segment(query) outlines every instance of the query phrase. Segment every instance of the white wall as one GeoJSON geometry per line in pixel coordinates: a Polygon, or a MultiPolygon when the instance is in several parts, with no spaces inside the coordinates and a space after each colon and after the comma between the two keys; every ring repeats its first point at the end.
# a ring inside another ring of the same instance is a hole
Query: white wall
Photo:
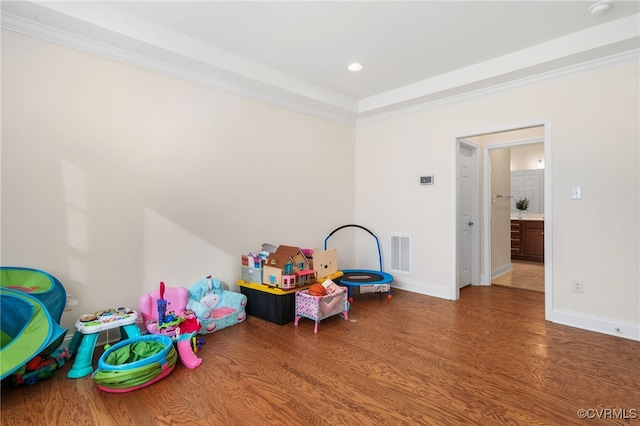
{"type": "Polygon", "coordinates": [[[374,224],[380,237],[388,246],[389,233],[400,232],[413,235],[413,276],[396,278],[396,285],[424,293],[447,297],[455,295],[455,210],[455,136],[481,134],[496,128],[518,127],[522,123],[550,119],[552,164],[546,164],[546,174],[551,172],[553,232],[552,312],[547,313],[550,319],[614,334],[617,327],[627,337],[640,338],[639,213],[639,116],[638,63],[633,63],[529,88],[426,109],[358,126],[356,138],[356,170],[357,222],[374,224]],[[418,176],[435,174],[435,186],[418,185],[418,176]],[[571,282],[575,279],[584,280],[584,294],[571,293],[571,282]],[[582,186],[584,200],[570,200],[571,186],[582,186]]]}
{"type": "Polygon", "coordinates": [[[510,174],[509,167],[511,159],[511,150],[507,149],[489,150],[490,158],[491,176],[491,277],[493,277],[498,273],[503,273],[511,270],[511,231],[510,210],[511,200],[508,196],[511,194],[510,185],[510,174]],[[507,195],[507,197],[496,197],[498,195],[507,195]]]}
{"type": "Polygon", "coordinates": [[[532,144],[511,148],[511,171],[529,170],[536,169],[544,169],[544,143],[532,144]]]}
{"type": "Polygon", "coordinates": [[[263,242],[319,248],[331,229],[354,220],[354,129],[256,102],[10,32],[2,32],[2,265],[42,268],[60,279],[68,292],[80,301],[76,310],[64,313],[62,325],[71,329],[79,313],[120,306],[137,307],[140,294],[158,287],[159,280],[171,286],[188,286],[210,273],[234,289],[240,276],[240,255],[259,250],[263,242]]]}
{"type": "MultiPolygon", "coordinates": [[[[251,101],[5,31],[2,42],[2,264],[38,267],[55,274],[81,302],[77,310],[62,317],[68,328],[79,313],[117,305],[136,305],[141,292],[155,288],[161,279],[169,285],[188,285],[209,272],[231,285],[239,278],[238,256],[266,242],[319,247],[329,231],[350,221],[369,227],[381,240],[387,271],[390,233],[412,235],[412,276],[396,276],[396,286],[443,297],[455,296],[455,138],[549,118],[553,143],[551,157],[553,227],[552,320],[609,333],[614,324],[639,339],[640,309],[640,179],[638,63],[630,64],[530,88],[430,108],[360,125],[354,129],[251,101]],[[571,186],[582,186],[584,199],[576,202],[568,197],[571,186]],[[571,293],[571,279],[584,280],[583,294],[571,293]],[[435,175],[435,185],[419,185],[419,175],[435,175]]],[[[377,268],[377,257],[370,255],[371,241],[365,236],[358,238],[357,258],[347,259],[346,266],[377,268]]]]}

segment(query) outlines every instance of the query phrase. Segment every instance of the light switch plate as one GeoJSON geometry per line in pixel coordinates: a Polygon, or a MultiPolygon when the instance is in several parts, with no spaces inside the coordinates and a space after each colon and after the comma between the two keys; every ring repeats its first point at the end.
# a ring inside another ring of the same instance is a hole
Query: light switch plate
{"type": "Polygon", "coordinates": [[[421,176],[420,179],[420,184],[424,185],[428,185],[433,184],[434,178],[433,180],[433,175],[429,176],[421,176]]]}
{"type": "Polygon", "coordinates": [[[581,187],[572,187],[571,190],[571,199],[575,200],[579,200],[582,199],[582,194],[581,187]]]}

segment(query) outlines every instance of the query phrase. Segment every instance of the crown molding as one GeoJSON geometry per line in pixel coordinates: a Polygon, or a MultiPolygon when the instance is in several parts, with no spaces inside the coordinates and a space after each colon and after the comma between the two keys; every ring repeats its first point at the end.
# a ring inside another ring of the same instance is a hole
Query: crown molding
{"type": "Polygon", "coordinates": [[[140,68],[198,84],[236,95],[327,120],[351,126],[355,125],[356,112],[330,106],[315,106],[305,99],[288,99],[282,96],[272,95],[266,90],[257,90],[238,84],[141,55],[65,31],[47,25],[10,14],[2,14],[1,28],[13,31],[67,47],[140,68]]]}
{"type": "Polygon", "coordinates": [[[498,93],[526,88],[582,74],[640,61],[640,52],[638,48],[602,58],[535,74],[510,81],[479,88],[457,88],[448,95],[444,92],[434,95],[432,99],[425,98],[413,100],[413,105],[391,104],[386,108],[358,113],[357,111],[318,100],[308,96],[279,89],[264,83],[253,81],[251,85],[245,85],[216,77],[119,48],[34,21],[10,14],[2,13],[1,28],[30,36],[133,66],[187,81],[318,118],[350,126],[386,119],[444,105],[492,95],[498,93]]]}
{"type": "Polygon", "coordinates": [[[356,119],[356,124],[361,124],[388,119],[417,112],[424,110],[454,103],[462,102],[477,98],[485,97],[505,92],[520,90],[584,74],[620,66],[627,64],[640,62],[640,49],[632,50],[576,65],[566,67],[507,82],[476,90],[467,91],[461,94],[445,97],[411,106],[356,119]]]}

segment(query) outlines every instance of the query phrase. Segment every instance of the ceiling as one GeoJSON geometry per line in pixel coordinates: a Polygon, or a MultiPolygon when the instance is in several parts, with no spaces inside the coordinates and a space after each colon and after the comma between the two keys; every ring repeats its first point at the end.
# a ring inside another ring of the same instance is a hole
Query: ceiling
{"type": "Polygon", "coordinates": [[[480,93],[539,82],[621,62],[637,61],[640,43],[640,1],[614,1],[608,13],[593,16],[587,9],[596,1],[318,1],[114,1],[36,2],[3,0],[1,26],[121,61],[329,119],[350,123],[480,93]],[[358,72],[347,71],[347,65],[359,61],[365,68],[358,72]]]}

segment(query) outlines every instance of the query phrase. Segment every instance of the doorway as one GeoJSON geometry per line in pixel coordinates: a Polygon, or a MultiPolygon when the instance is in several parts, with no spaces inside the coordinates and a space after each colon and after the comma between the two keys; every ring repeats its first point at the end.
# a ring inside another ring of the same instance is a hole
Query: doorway
{"type": "MultiPolygon", "coordinates": [[[[540,127],[529,132],[524,136],[535,136],[522,139],[518,131],[510,135],[515,139],[502,143],[502,148],[494,148],[488,143],[491,180],[491,235],[492,239],[491,284],[540,292],[544,292],[544,189],[542,183],[544,179],[544,130],[540,127]],[[523,215],[517,208],[518,201],[526,199],[528,207],[523,215]]],[[[491,142],[492,136],[488,135],[486,141],[491,142]]]]}
{"type": "Polygon", "coordinates": [[[544,292],[544,263],[512,259],[511,263],[512,267],[510,271],[493,278],[492,285],[528,290],[538,292],[544,292]]]}
{"type": "MultiPolygon", "coordinates": [[[[477,282],[471,285],[491,285],[492,281],[492,202],[496,200],[496,195],[504,195],[509,196],[512,194],[493,194],[491,186],[491,165],[489,159],[491,150],[544,142],[544,155],[542,159],[545,164],[545,171],[542,184],[544,189],[543,201],[544,233],[544,246],[545,260],[543,268],[544,275],[545,311],[548,318],[552,310],[552,234],[551,184],[552,180],[551,167],[552,162],[551,153],[551,123],[550,119],[516,125],[494,128],[483,131],[463,133],[455,137],[456,157],[456,163],[460,163],[459,147],[461,143],[472,144],[482,148],[482,155],[479,162],[482,176],[480,195],[479,215],[476,220],[478,236],[480,243],[479,263],[475,272],[479,278],[477,282]],[[530,137],[520,136],[525,134],[535,128],[542,136],[530,137]],[[520,135],[514,137],[519,131],[520,135]]],[[[456,201],[456,223],[457,225],[461,217],[459,213],[460,201],[461,179],[458,173],[456,177],[456,190],[458,194],[456,201]]],[[[458,277],[463,264],[460,254],[464,248],[456,247],[456,277],[458,277]]],[[[465,240],[459,238],[461,231],[460,226],[456,226],[456,244],[463,244],[465,240]]],[[[455,287],[452,291],[455,299],[460,298],[460,289],[456,280],[455,287]]]]}

